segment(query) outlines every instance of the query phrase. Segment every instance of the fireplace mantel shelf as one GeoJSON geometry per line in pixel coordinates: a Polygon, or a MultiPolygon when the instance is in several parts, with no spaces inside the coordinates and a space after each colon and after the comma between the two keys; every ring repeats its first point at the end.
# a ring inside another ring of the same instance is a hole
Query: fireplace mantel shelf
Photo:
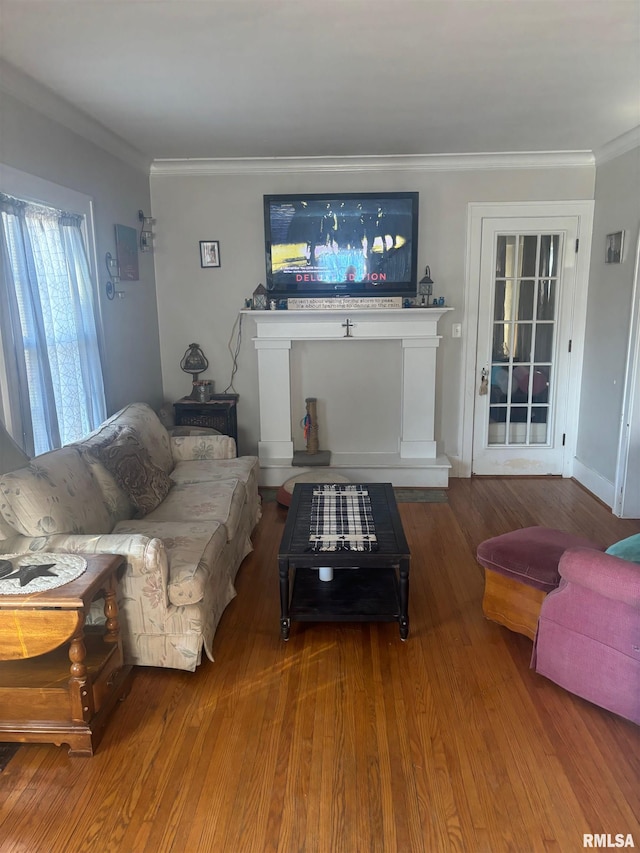
{"type": "Polygon", "coordinates": [[[398,380],[402,388],[401,421],[397,452],[388,454],[369,452],[365,448],[352,459],[353,454],[332,453],[331,465],[342,469],[354,479],[391,481],[396,485],[442,486],[448,483],[449,459],[437,453],[434,434],[436,355],[440,340],[437,327],[442,316],[455,309],[441,306],[426,308],[396,309],[349,308],[242,311],[256,326],[254,344],[258,353],[260,424],[259,454],[264,485],[280,485],[286,477],[293,455],[291,411],[290,351],[294,342],[307,341],[330,342],[351,341],[399,341],[402,349],[402,371],[398,380]],[[388,469],[386,476],[380,468],[388,469]]]}
{"type": "Polygon", "coordinates": [[[383,340],[414,338],[436,335],[438,322],[444,314],[454,310],[451,306],[407,309],[364,309],[354,308],[259,311],[246,310],[241,312],[255,321],[258,339],[318,340],[323,339],[347,338],[343,324],[348,318],[353,325],[349,337],[372,340],[378,339],[383,340]]]}

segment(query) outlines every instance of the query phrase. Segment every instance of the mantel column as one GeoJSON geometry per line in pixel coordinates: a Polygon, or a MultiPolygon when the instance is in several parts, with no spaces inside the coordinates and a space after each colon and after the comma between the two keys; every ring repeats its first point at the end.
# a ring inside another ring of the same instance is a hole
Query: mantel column
{"type": "Polygon", "coordinates": [[[293,442],[291,432],[290,358],[291,340],[262,340],[257,337],[254,341],[258,356],[260,427],[260,438],[258,449],[260,459],[269,460],[285,460],[290,461],[293,457],[293,442]]]}
{"type": "Polygon", "coordinates": [[[435,436],[435,405],[436,353],[440,338],[436,336],[402,340],[403,360],[402,395],[402,415],[400,453],[401,458],[435,458],[437,454],[435,436]]]}

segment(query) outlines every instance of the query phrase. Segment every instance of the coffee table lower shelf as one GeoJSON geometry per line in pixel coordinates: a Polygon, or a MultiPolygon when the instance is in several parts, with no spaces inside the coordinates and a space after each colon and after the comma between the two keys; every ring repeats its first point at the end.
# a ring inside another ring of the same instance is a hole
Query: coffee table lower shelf
{"type": "Polygon", "coordinates": [[[399,621],[400,609],[397,578],[394,569],[344,568],[335,569],[332,581],[320,581],[318,569],[297,567],[295,571],[289,613],[291,619],[297,621],[399,621]]]}

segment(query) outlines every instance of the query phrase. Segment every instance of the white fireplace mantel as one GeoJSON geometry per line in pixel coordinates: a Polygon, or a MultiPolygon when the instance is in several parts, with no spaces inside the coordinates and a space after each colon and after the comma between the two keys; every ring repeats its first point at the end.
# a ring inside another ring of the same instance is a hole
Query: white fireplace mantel
{"type": "MultiPolygon", "coordinates": [[[[437,330],[438,322],[444,314],[455,309],[444,307],[404,309],[347,309],[244,311],[256,324],[255,346],[258,354],[260,425],[259,457],[262,469],[279,468],[274,484],[291,463],[294,449],[291,431],[291,404],[290,355],[292,344],[297,341],[354,341],[399,340],[402,348],[401,407],[401,432],[396,458],[383,464],[379,454],[367,454],[366,447],[359,456],[358,464],[332,459],[332,466],[358,469],[356,476],[362,469],[383,467],[406,471],[405,476],[397,475],[395,485],[446,485],[450,465],[446,457],[438,457],[434,433],[435,403],[436,354],[440,339],[437,330]],[[409,475],[412,469],[424,472],[433,467],[440,472],[435,480],[409,475]]],[[[378,474],[371,479],[381,479],[378,474]]]]}

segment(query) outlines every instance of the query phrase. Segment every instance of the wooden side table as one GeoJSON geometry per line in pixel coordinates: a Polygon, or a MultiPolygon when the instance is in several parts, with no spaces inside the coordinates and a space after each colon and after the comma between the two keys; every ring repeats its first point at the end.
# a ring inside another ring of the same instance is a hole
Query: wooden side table
{"type": "Polygon", "coordinates": [[[221,394],[212,396],[208,402],[202,402],[186,397],[174,403],[175,419],[176,426],[197,426],[215,429],[224,434],[233,437],[237,444],[238,439],[237,430],[237,410],[238,394],[221,394]]]}
{"type": "Polygon", "coordinates": [[[109,714],[118,700],[125,696],[131,667],[123,665],[123,654],[119,631],[116,597],[117,572],[125,560],[118,555],[87,556],[87,569],[77,579],[51,590],[15,595],[0,595],[0,742],[50,742],[59,745],[69,743],[69,756],[91,756],[101,739],[109,714]],[[105,626],[85,626],[85,617],[92,601],[104,597],[105,626]]]}

